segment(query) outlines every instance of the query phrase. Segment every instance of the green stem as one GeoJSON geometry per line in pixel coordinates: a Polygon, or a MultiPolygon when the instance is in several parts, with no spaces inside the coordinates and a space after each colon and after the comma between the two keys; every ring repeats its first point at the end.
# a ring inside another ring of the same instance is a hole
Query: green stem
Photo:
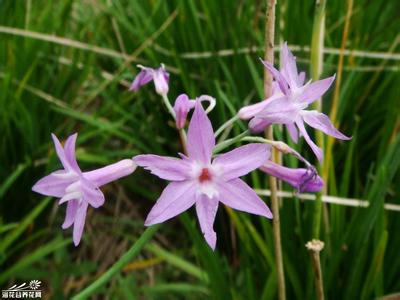
{"type": "Polygon", "coordinates": [[[231,125],[236,121],[239,119],[238,115],[236,115],[230,119],[220,126],[215,133],[215,137],[217,138],[225,129],[231,125]]]}
{"type": "Polygon", "coordinates": [[[214,149],[213,154],[216,154],[220,152],[224,149],[228,147],[237,142],[241,141],[241,139],[249,134],[251,132],[248,130],[245,131],[235,137],[224,141],[216,145],[214,149]]]}
{"type": "Polygon", "coordinates": [[[167,95],[162,95],[162,98],[165,105],[169,113],[170,113],[174,120],[176,119],[176,115],[174,110],[170,103],[170,102],[167,95]]]}
{"type": "Polygon", "coordinates": [[[96,292],[99,288],[105,284],[133,259],[140,251],[143,247],[153,236],[160,227],[161,226],[157,224],[149,227],[145,230],[141,236],[125,254],[109,269],[104,273],[90,285],[83,290],[72,298],[74,300],[86,299],[96,292]]]}
{"type": "MultiPolygon", "coordinates": [[[[323,62],[324,33],[325,25],[325,12],[326,0],[316,0],[316,4],[314,18],[312,37],[311,48],[311,76],[313,80],[318,80],[322,72],[323,62]]],[[[320,234],[321,221],[322,209],[322,193],[318,192],[316,195],[315,208],[314,212],[312,236],[314,238],[319,238],[320,234]]],[[[316,135],[317,139],[317,143],[319,147],[324,148],[324,137],[321,131],[317,131],[316,135]]],[[[317,100],[319,101],[314,102],[314,109],[320,111],[322,110],[321,99],[317,100]]],[[[323,172],[321,166],[317,166],[319,173],[323,172]]]]}

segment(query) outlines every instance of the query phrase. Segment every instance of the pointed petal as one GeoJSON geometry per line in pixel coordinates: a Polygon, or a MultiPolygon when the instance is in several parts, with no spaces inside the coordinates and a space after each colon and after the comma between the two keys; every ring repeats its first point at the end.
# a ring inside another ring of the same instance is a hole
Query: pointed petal
{"type": "Polygon", "coordinates": [[[291,88],[299,87],[300,85],[299,81],[297,68],[296,64],[296,60],[295,58],[289,49],[287,45],[286,41],[282,47],[282,52],[283,68],[282,68],[284,76],[289,84],[291,88]]]}
{"type": "Polygon", "coordinates": [[[302,114],[303,120],[310,126],[325,133],[326,134],[342,140],[348,140],[352,137],[348,137],[343,134],[337,130],[331,122],[328,116],[317,111],[316,110],[312,111],[307,111],[303,110],[301,114],[302,114]]]}
{"type": "Polygon", "coordinates": [[[77,133],[74,134],[69,136],[65,143],[64,150],[65,156],[69,164],[74,171],[78,173],[81,173],[81,171],[77,163],[75,153],[75,146],[77,137],[77,133]]]}
{"type": "Polygon", "coordinates": [[[134,162],[139,166],[143,167],[147,170],[151,170],[151,173],[163,179],[173,181],[180,181],[188,179],[190,176],[190,164],[188,161],[176,158],[170,157],[166,157],[155,155],[147,154],[149,155],[139,155],[133,158],[134,162]]]}
{"type": "Polygon", "coordinates": [[[298,79],[299,81],[299,86],[305,85],[304,84],[306,77],[306,73],[304,72],[300,72],[299,75],[298,79]]]}
{"type": "Polygon", "coordinates": [[[56,152],[58,157],[64,168],[64,169],[69,170],[71,169],[71,167],[66,157],[65,152],[60,142],[56,136],[56,135],[52,133],[51,135],[54,143],[56,152]]]}
{"type": "Polygon", "coordinates": [[[92,182],[95,186],[99,187],[114,181],[131,174],[136,170],[137,166],[132,159],[125,159],[116,163],[91,171],[83,173],[83,177],[92,182]]]}
{"type": "Polygon", "coordinates": [[[67,203],[66,214],[64,222],[62,225],[62,228],[65,229],[69,228],[74,222],[75,216],[77,212],[79,204],[78,200],[72,200],[67,203]]]}
{"type": "Polygon", "coordinates": [[[248,186],[245,182],[240,179],[234,179],[227,182],[220,182],[218,185],[219,193],[219,200],[226,205],[234,209],[258,215],[263,216],[270,219],[272,218],[272,214],[269,208],[255,192],[252,188],[248,186]]]}
{"type": "Polygon", "coordinates": [[[172,182],[166,187],[147,217],[145,222],[145,226],[149,226],[154,224],[161,223],[185,211],[191,207],[195,203],[196,199],[196,187],[194,182],[186,181],[181,182],[172,182]]]}
{"type": "Polygon", "coordinates": [[[335,79],[335,74],[334,76],[321,80],[316,81],[304,86],[304,89],[299,97],[299,101],[309,104],[320,98],[329,88],[335,79]]]}
{"type": "Polygon", "coordinates": [[[43,195],[57,197],[59,198],[65,195],[65,190],[72,182],[72,180],[63,178],[56,175],[62,174],[66,174],[65,170],[58,170],[43,178],[36,182],[32,188],[33,191],[39,193],[43,195]]]}
{"type": "Polygon", "coordinates": [[[286,124],[286,127],[289,134],[292,140],[296,143],[298,142],[298,131],[294,123],[292,124],[286,124]]]}
{"type": "Polygon", "coordinates": [[[215,141],[213,129],[211,123],[204,110],[200,102],[201,101],[196,101],[195,109],[189,126],[188,133],[188,141],[187,145],[188,155],[191,159],[199,161],[206,164],[210,163],[211,159],[212,152],[215,145],[215,141]]]}
{"type": "Polygon", "coordinates": [[[129,89],[129,91],[136,91],[142,86],[148,83],[153,80],[153,77],[151,69],[143,68],[135,78],[131,85],[129,89]]]}
{"type": "Polygon", "coordinates": [[[74,222],[73,235],[73,241],[75,246],[78,246],[80,242],[82,235],[85,223],[85,220],[88,206],[87,202],[83,201],[79,204],[76,214],[74,222]]]}
{"type": "Polygon", "coordinates": [[[85,202],[89,203],[92,207],[97,208],[103,205],[105,201],[105,199],[104,195],[98,187],[88,180],[84,179],[86,178],[81,178],[81,183],[83,198],[83,202],[85,202]]]}
{"type": "Polygon", "coordinates": [[[310,170],[303,168],[289,168],[276,164],[271,161],[267,161],[264,165],[260,167],[260,170],[280,179],[286,182],[301,192],[317,192],[322,190],[324,184],[322,178],[315,173],[310,170]]]}
{"type": "Polygon", "coordinates": [[[196,211],[202,232],[206,241],[210,247],[214,250],[216,245],[216,238],[217,240],[216,234],[213,228],[213,226],[219,203],[216,198],[209,199],[206,195],[198,195],[196,203],[196,211]]]}
{"type": "Polygon", "coordinates": [[[262,112],[265,107],[271,102],[269,101],[274,101],[275,99],[282,98],[284,95],[279,91],[274,93],[273,94],[273,95],[267,99],[263,100],[258,103],[242,107],[239,111],[237,115],[238,115],[240,119],[246,120],[255,117],[258,113],[262,112]]]}
{"type": "Polygon", "coordinates": [[[215,158],[212,165],[218,166],[221,170],[221,175],[226,181],[243,176],[256,169],[265,163],[269,159],[270,155],[270,150],[271,146],[266,144],[260,144],[255,143],[242,146],[235,149],[226,153],[220,155],[215,158]]]}
{"type": "Polygon", "coordinates": [[[264,66],[265,66],[275,79],[278,84],[281,91],[286,95],[290,94],[289,93],[288,83],[282,74],[270,63],[261,59],[260,59],[264,66]]]}
{"type": "Polygon", "coordinates": [[[323,159],[323,154],[322,149],[317,146],[311,139],[308,134],[304,126],[303,120],[299,119],[300,120],[296,120],[296,124],[301,134],[305,139],[308,144],[311,148],[319,161],[322,161],[323,159]]]}

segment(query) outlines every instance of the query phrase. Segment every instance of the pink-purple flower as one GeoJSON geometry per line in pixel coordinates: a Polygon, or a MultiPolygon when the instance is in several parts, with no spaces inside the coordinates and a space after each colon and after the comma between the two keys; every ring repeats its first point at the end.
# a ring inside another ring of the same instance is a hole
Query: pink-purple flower
{"type": "Polygon", "coordinates": [[[350,139],[335,128],[326,115],[314,110],[305,110],[309,105],[318,99],[328,90],[335,78],[335,76],[313,82],[308,82],[304,85],[305,77],[305,72],[298,73],[296,64],[296,60],[285,43],[282,49],[281,57],[283,61],[281,71],[276,70],[269,62],[261,61],[264,65],[271,73],[275,79],[274,88],[274,92],[270,98],[259,103],[242,108],[238,114],[241,119],[251,119],[249,126],[253,132],[263,131],[265,127],[271,124],[284,124],[294,142],[298,141],[299,132],[305,139],[319,160],[321,161],[323,157],[322,151],[312,140],[305,129],[304,122],[310,126],[327,134],[339,139],[346,140],[350,139]]]}
{"type": "Polygon", "coordinates": [[[161,63],[161,67],[157,69],[146,67],[139,65],[138,66],[141,70],[139,74],[136,76],[129,89],[131,91],[137,91],[141,86],[145,85],[153,80],[155,86],[156,92],[161,95],[167,95],[169,88],[169,73],[165,69],[164,65],[161,63]]]}
{"type": "Polygon", "coordinates": [[[259,169],[268,174],[278,178],[286,182],[300,192],[318,192],[322,190],[324,183],[322,179],[316,172],[313,168],[305,169],[307,168],[291,168],[285,167],[268,160],[259,169]]]}
{"type": "Polygon", "coordinates": [[[272,214],[267,206],[253,190],[240,177],[262,166],[268,158],[269,148],[266,144],[249,144],[237,148],[227,153],[212,157],[215,141],[212,125],[201,105],[200,101],[196,101],[195,109],[188,130],[187,156],[182,154],[180,159],[176,158],[153,155],[139,155],[133,158],[136,164],[150,170],[152,174],[171,182],[164,190],[147,217],[144,225],[148,226],[163,222],[185,211],[195,204],[200,227],[209,246],[214,250],[216,243],[216,235],[213,226],[219,203],[220,202],[232,208],[272,219],[272,214]]]}
{"type": "Polygon", "coordinates": [[[79,243],[83,232],[87,210],[89,205],[95,208],[102,206],[105,200],[104,196],[99,187],[113,181],[130,174],[136,169],[135,163],[130,159],[125,159],[105,167],[95,170],[87,172],[82,172],[77,163],[75,155],[75,146],[77,134],[69,136],[63,148],[56,136],[52,133],[52,138],[54,143],[57,155],[64,169],[58,170],[39,180],[32,188],[32,190],[43,195],[60,198],[59,204],[67,202],[67,207],[65,219],[62,225],[63,229],[69,228],[73,223],[73,240],[76,247],[79,243]]]}

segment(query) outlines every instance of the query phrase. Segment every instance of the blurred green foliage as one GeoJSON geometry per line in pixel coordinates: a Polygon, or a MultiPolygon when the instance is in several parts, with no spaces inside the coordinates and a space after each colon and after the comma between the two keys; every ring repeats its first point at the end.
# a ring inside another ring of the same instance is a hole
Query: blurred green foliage
{"type": "MultiPolygon", "coordinates": [[[[171,71],[170,100],[184,91],[192,97],[202,94],[214,95],[219,103],[211,115],[215,129],[245,104],[262,98],[262,67],[257,58],[262,55],[265,14],[265,3],[261,1],[124,0],[50,1],[22,1],[0,0],[0,287],[5,288],[17,282],[38,279],[44,282],[44,294],[55,299],[69,298],[108,268],[143,231],[143,219],[165,184],[139,169],[130,177],[104,188],[108,203],[100,209],[89,212],[84,238],[79,248],[74,248],[70,240],[70,231],[61,232],[64,207],[59,208],[55,200],[35,195],[30,189],[36,180],[59,166],[50,138],[51,131],[63,138],[78,130],[77,156],[83,170],[89,169],[140,153],[174,154],[180,150],[178,135],[151,85],[134,94],[127,91],[127,86],[137,72],[136,62],[156,67],[162,61],[171,71]],[[33,31],[45,36],[32,36],[33,31]]],[[[399,81],[399,50],[400,2],[357,0],[354,5],[346,48],[366,52],[385,52],[382,58],[346,55],[338,111],[338,122],[342,131],[354,137],[351,142],[335,144],[328,193],[337,196],[365,199],[370,202],[369,208],[355,208],[333,205],[326,206],[321,239],[327,244],[321,258],[327,299],[369,299],[400,290],[399,213],[384,211],[383,203],[399,203],[400,126],[399,81]]],[[[216,221],[218,236],[217,252],[212,252],[205,243],[192,211],[166,224],[136,261],[98,293],[114,299],[199,299],[204,297],[218,299],[276,299],[277,290],[271,221],[228,210],[221,206],[216,221]]],[[[287,292],[289,299],[311,299],[315,297],[310,257],[304,245],[311,237],[313,203],[294,198],[282,201],[281,220],[287,292]]],[[[278,1],[276,41],[287,40],[290,45],[310,46],[314,1],[278,1]]],[[[330,48],[340,48],[346,8],[346,1],[327,1],[325,44],[330,48]]],[[[324,60],[324,76],[337,71],[338,54],[326,53],[324,60]]],[[[309,52],[303,47],[295,52],[302,69],[309,70],[309,52]]],[[[254,174],[247,179],[257,188],[266,188],[264,174],[254,174]]],[[[323,100],[324,111],[329,113],[332,97],[330,92],[323,100]]],[[[307,145],[298,144],[297,149],[313,160],[307,145]]],[[[244,123],[233,128],[236,135],[245,127],[244,123]]],[[[285,132],[277,131],[277,137],[287,138],[285,132]]],[[[285,164],[294,166],[295,162],[285,158],[285,164]]]]}

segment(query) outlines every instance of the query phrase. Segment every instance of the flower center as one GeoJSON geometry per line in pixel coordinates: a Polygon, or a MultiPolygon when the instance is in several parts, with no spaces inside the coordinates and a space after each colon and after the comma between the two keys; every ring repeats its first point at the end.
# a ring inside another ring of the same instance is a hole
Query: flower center
{"type": "Polygon", "coordinates": [[[208,168],[202,168],[201,173],[199,177],[199,178],[200,183],[202,183],[206,181],[210,181],[211,180],[211,176],[210,172],[208,168]]]}

